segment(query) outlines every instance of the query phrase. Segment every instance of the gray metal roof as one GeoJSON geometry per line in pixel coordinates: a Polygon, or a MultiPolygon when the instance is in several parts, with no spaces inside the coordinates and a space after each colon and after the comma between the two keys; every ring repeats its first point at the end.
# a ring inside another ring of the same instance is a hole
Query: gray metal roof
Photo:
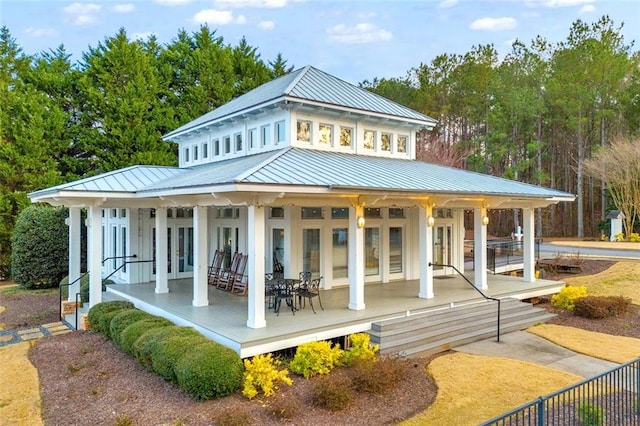
{"type": "Polygon", "coordinates": [[[188,130],[207,124],[212,124],[228,117],[279,102],[289,100],[303,103],[311,101],[340,109],[348,109],[357,110],[363,113],[376,113],[403,120],[410,120],[429,126],[435,125],[435,120],[430,117],[382,97],[367,90],[353,85],[331,75],[310,66],[306,66],[270,82],[266,83],[247,93],[192,121],[165,135],[164,139],[169,139],[188,130]]]}
{"type": "Polygon", "coordinates": [[[197,187],[227,184],[254,184],[343,188],[390,191],[475,195],[518,196],[538,198],[573,198],[572,194],[497,177],[418,161],[396,159],[296,148],[284,149],[195,167],[175,178],[145,188],[142,192],[183,188],[188,193],[198,193],[197,187]]]}
{"type": "Polygon", "coordinates": [[[174,167],[154,166],[133,166],[67,183],[41,190],[33,192],[28,195],[32,198],[37,197],[51,193],[66,191],[99,192],[136,192],[149,186],[157,182],[172,178],[185,172],[185,170],[174,167]]]}

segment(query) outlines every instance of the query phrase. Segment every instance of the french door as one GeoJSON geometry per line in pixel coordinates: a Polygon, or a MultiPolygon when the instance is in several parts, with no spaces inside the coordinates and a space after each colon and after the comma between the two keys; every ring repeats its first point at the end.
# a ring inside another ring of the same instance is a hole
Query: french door
{"type": "Polygon", "coordinates": [[[442,224],[433,227],[433,267],[434,275],[449,275],[453,273],[452,267],[436,266],[438,265],[451,265],[453,261],[452,255],[453,235],[453,225],[449,224],[442,224]]]}
{"type": "MultiPolygon", "coordinates": [[[[167,256],[167,271],[169,279],[185,278],[193,275],[194,263],[194,229],[192,226],[172,225],[167,228],[167,245],[168,249],[167,256]]],[[[152,230],[152,250],[155,258],[156,249],[155,251],[157,236],[155,226],[152,230]]],[[[153,273],[155,275],[158,262],[154,262],[153,273]]]]}

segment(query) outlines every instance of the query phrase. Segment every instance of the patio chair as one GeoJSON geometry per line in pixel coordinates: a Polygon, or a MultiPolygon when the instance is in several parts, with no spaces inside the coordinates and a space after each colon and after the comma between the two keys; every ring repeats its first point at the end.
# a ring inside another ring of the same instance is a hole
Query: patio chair
{"type": "Polygon", "coordinates": [[[323,277],[319,277],[311,280],[306,286],[299,289],[297,293],[299,300],[299,306],[300,304],[300,300],[304,298],[304,302],[303,309],[306,305],[306,300],[309,300],[312,310],[315,315],[316,312],[313,303],[313,298],[317,297],[320,304],[321,309],[324,310],[321,300],[320,295],[320,287],[323,277]]]}
{"type": "Polygon", "coordinates": [[[229,268],[221,272],[216,282],[216,287],[223,290],[230,291],[232,287],[233,283],[232,279],[236,272],[242,255],[241,253],[235,252],[233,255],[229,268]]]}
{"type": "Polygon", "coordinates": [[[295,311],[294,300],[295,293],[293,284],[290,280],[282,279],[278,279],[274,287],[274,310],[278,317],[282,301],[284,300],[286,304],[290,307],[293,315],[295,315],[295,311]]]}
{"type": "Polygon", "coordinates": [[[217,280],[221,271],[222,264],[224,259],[224,250],[216,250],[211,264],[208,269],[208,285],[217,285],[217,280]]]}
{"type": "Polygon", "coordinates": [[[237,268],[233,276],[231,284],[231,293],[241,295],[245,295],[247,291],[247,276],[245,275],[245,271],[248,258],[248,255],[242,255],[237,268]]]}
{"type": "Polygon", "coordinates": [[[308,271],[303,271],[299,273],[299,278],[300,282],[299,287],[303,287],[309,284],[310,281],[312,276],[312,272],[308,271]]]}

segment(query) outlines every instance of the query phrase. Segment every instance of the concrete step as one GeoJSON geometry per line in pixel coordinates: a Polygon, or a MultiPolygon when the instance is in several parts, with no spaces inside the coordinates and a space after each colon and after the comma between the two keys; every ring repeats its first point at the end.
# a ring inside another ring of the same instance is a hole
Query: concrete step
{"type": "MultiPolygon", "coordinates": [[[[373,324],[370,333],[372,343],[380,345],[380,354],[398,353],[406,355],[436,353],[460,345],[483,339],[497,334],[497,302],[488,301],[481,303],[454,307],[406,317],[377,322],[373,324]]],[[[546,321],[554,316],[546,311],[515,299],[503,299],[501,303],[500,333],[518,330],[546,321]]]]}

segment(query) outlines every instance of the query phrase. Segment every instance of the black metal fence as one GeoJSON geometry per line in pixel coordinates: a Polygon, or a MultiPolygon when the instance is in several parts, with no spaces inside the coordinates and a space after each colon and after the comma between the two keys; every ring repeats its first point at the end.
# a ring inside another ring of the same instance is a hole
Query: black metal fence
{"type": "Polygon", "coordinates": [[[541,425],[566,426],[640,425],[640,357],[607,372],[581,382],[530,402],[485,422],[481,426],[495,425],[500,426],[541,425]]]}

